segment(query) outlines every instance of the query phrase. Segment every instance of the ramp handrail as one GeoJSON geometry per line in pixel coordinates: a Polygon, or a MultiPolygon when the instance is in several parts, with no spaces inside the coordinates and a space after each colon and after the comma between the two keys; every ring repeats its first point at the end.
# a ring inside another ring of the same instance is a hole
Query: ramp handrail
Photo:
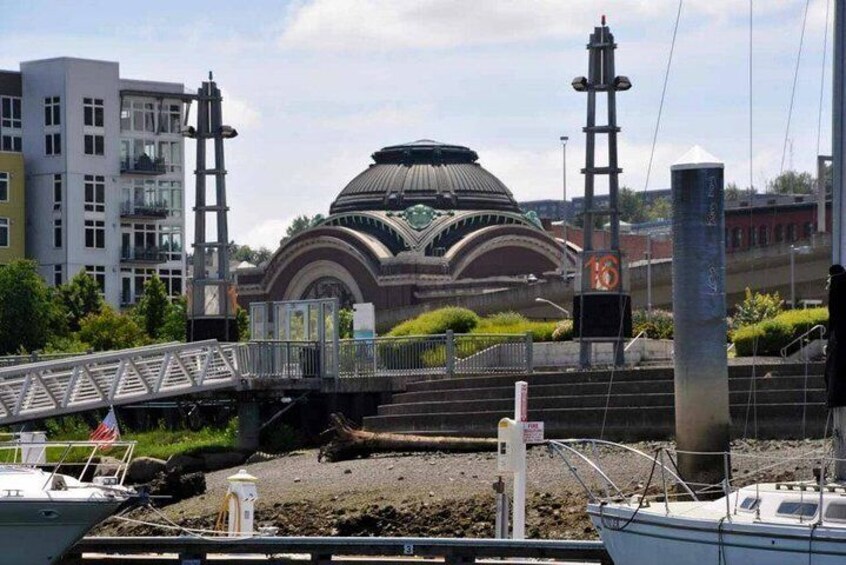
{"type": "Polygon", "coordinates": [[[806,339],[807,337],[816,332],[820,334],[819,338],[823,339],[827,331],[826,327],[821,324],[817,324],[790,342],[780,350],[781,357],[786,359],[789,350],[793,345],[806,339]]]}

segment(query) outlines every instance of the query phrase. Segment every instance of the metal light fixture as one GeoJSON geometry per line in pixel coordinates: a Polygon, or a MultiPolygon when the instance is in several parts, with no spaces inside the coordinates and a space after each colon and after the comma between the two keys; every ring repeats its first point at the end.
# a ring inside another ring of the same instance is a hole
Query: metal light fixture
{"type": "Polygon", "coordinates": [[[183,137],[190,138],[196,138],[196,130],[194,126],[186,126],[188,127],[183,127],[180,132],[180,133],[183,137]]]}
{"type": "Polygon", "coordinates": [[[226,125],[222,125],[219,131],[221,135],[224,139],[229,139],[237,137],[238,133],[236,129],[230,126],[226,125]]]}
{"type": "Polygon", "coordinates": [[[536,297],[534,302],[544,303],[551,306],[564,314],[566,318],[570,318],[571,314],[568,310],[547,299],[540,297],[536,297]]]}
{"type": "Polygon", "coordinates": [[[574,90],[578,92],[585,92],[588,88],[588,83],[587,78],[583,76],[578,77],[574,78],[571,84],[574,90]]]}
{"type": "Polygon", "coordinates": [[[632,86],[630,79],[626,76],[618,76],[613,80],[614,84],[615,90],[620,91],[624,91],[629,90],[632,86]]]}

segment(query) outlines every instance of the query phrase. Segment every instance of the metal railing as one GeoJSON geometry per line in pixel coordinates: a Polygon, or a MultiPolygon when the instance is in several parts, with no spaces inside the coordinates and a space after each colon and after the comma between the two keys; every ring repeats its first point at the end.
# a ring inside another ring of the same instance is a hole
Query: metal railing
{"type": "Polygon", "coordinates": [[[92,352],[74,353],[41,353],[37,351],[27,355],[14,355],[0,356],[0,368],[17,366],[45,361],[51,361],[71,358],[91,353],[92,352]]]}
{"type": "Polygon", "coordinates": [[[167,203],[163,201],[149,202],[144,202],[124,201],[121,205],[121,216],[126,217],[134,217],[166,218],[169,213],[169,207],[167,203]]]}
{"type": "Polygon", "coordinates": [[[157,263],[167,262],[167,255],[165,247],[151,246],[140,246],[128,247],[124,246],[121,250],[121,260],[126,261],[135,261],[157,263]]]}
{"type": "Polygon", "coordinates": [[[367,377],[444,376],[505,373],[528,373],[532,371],[532,334],[456,334],[448,332],[440,335],[413,336],[339,340],[336,357],[333,344],[314,341],[259,340],[240,345],[238,349],[239,365],[247,376],[260,378],[367,377]]]}
{"type": "Polygon", "coordinates": [[[341,340],[339,344],[339,377],[344,378],[383,376],[425,376],[440,375],[447,376],[532,371],[532,334],[456,334],[447,331],[446,334],[423,336],[388,337],[368,339],[341,340]]]}
{"type": "Polygon", "coordinates": [[[643,338],[647,336],[647,330],[643,330],[637,334],[624,348],[624,352],[629,350],[634,344],[642,338],[643,338]]]}
{"type": "Polygon", "coordinates": [[[120,161],[120,168],[122,173],[151,174],[165,174],[168,170],[164,159],[160,157],[154,159],[149,157],[145,153],[135,158],[127,157],[120,161]]]}
{"type": "Polygon", "coordinates": [[[305,341],[257,340],[240,345],[237,350],[239,366],[244,368],[246,375],[257,378],[289,378],[293,379],[322,377],[324,373],[321,351],[319,342],[305,341]]]}
{"type": "Polygon", "coordinates": [[[818,332],[819,334],[819,339],[824,339],[827,330],[825,326],[821,324],[817,324],[793,340],[781,349],[780,352],[782,358],[787,358],[790,348],[800,342],[800,350],[809,343],[809,338],[813,333],[818,332]]]}

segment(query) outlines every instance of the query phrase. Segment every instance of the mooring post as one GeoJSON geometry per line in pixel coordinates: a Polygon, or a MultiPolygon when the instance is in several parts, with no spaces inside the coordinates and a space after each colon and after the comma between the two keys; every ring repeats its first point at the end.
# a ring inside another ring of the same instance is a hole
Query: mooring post
{"type": "Polygon", "coordinates": [[[676,439],[681,475],[685,480],[713,484],[726,480],[721,453],[728,451],[730,446],[730,425],[726,339],[724,200],[723,163],[696,145],[671,167],[673,211],[672,231],[674,254],[672,268],[673,280],[675,419],[676,439]]]}

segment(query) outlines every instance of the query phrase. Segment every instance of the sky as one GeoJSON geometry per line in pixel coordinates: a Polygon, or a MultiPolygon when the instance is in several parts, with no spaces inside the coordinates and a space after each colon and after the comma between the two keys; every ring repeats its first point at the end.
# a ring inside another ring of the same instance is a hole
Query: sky
{"type": "MultiPolygon", "coordinates": [[[[0,69],[17,70],[21,61],[63,56],[119,61],[121,77],[180,82],[194,91],[211,69],[224,95],[224,119],[241,134],[226,145],[230,238],[239,243],[275,249],[289,222],[299,214],[326,213],[336,194],[371,162],[370,155],[381,147],[425,138],[468,146],[478,152],[481,164],[501,179],[519,200],[562,198],[562,135],[567,135],[567,197],[583,194],[585,95],[570,88],[572,77],[587,74],[586,42],[603,13],[617,41],[616,70],[631,79],[634,88],[617,95],[621,183],[639,192],[644,188],[679,0],[313,0],[228,2],[212,0],[126,3],[85,1],[61,2],[0,0],[0,69]]],[[[814,170],[817,151],[830,153],[831,97],[831,31],[828,35],[828,58],[823,68],[823,44],[828,0],[752,0],[752,148],[750,160],[750,3],[744,0],[684,0],[648,189],[669,188],[669,166],[693,145],[700,145],[726,163],[726,181],[761,188],[783,169],[814,170]],[[790,129],[787,123],[806,2],[808,12],[790,129]],[[821,81],[825,75],[822,128],[818,129],[821,81]]],[[[187,205],[193,205],[193,178],[186,178],[187,205]]],[[[192,166],[194,146],[186,142],[186,162],[192,166]]]]}

